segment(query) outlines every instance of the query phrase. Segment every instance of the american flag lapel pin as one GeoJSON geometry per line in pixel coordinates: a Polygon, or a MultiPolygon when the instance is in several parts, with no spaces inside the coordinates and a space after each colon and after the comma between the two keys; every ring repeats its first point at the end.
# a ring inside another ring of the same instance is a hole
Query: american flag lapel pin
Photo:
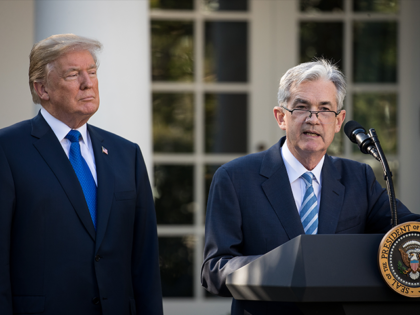
{"type": "Polygon", "coordinates": [[[106,154],[107,156],[108,154],[108,150],[104,147],[102,145],[102,153],[106,154]]]}

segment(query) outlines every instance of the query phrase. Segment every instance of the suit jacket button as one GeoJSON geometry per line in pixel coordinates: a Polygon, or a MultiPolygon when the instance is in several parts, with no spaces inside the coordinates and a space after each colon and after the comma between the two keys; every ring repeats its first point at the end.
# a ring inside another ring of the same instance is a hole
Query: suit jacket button
{"type": "Polygon", "coordinates": [[[94,297],[92,300],[92,303],[96,305],[98,305],[100,303],[100,299],[98,297],[94,297]]]}
{"type": "Polygon", "coordinates": [[[95,258],[96,262],[99,262],[101,258],[99,255],[96,255],[95,258]]]}

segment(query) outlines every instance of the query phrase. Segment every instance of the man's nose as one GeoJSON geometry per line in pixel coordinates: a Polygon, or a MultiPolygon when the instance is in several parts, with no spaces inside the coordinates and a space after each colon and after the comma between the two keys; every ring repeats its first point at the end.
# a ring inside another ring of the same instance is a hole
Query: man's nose
{"type": "Polygon", "coordinates": [[[80,84],[80,88],[83,89],[88,89],[93,87],[93,84],[92,79],[87,72],[83,72],[80,76],[80,80],[81,80],[80,84]]]}
{"type": "Polygon", "coordinates": [[[305,121],[305,122],[312,123],[314,124],[319,123],[318,114],[318,112],[316,111],[308,111],[309,114],[308,115],[305,121]]]}

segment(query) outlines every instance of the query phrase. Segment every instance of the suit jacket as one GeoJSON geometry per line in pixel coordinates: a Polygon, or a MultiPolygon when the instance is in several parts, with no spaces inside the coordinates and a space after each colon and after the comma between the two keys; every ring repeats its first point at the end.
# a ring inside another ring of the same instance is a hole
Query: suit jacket
{"type": "MultiPolygon", "coordinates": [[[[226,276],[271,250],[304,233],[303,229],[293,196],[286,169],[280,153],[280,147],[286,139],[282,138],[278,143],[266,151],[242,157],[220,167],[214,175],[210,190],[206,218],[204,260],[201,273],[203,286],[210,292],[223,296],[231,296],[225,284],[226,276]]],[[[388,195],[376,180],[372,170],[368,165],[349,160],[326,155],[322,171],[321,203],[319,210],[318,234],[385,233],[390,227],[390,209],[388,195]]],[[[232,315],[243,314],[302,314],[293,303],[241,301],[233,299],[232,308],[232,315]]],[[[410,212],[402,203],[398,201],[398,213],[400,222],[419,220],[420,216],[410,212]]]]}
{"type": "Polygon", "coordinates": [[[148,177],[139,146],[104,130],[88,125],[95,158],[98,185],[97,196],[97,230],[95,231],[79,181],[60,143],[42,115],[38,114],[35,118],[0,130],[0,315],[20,314],[68,315],[162,314],[162,307],[155,211],[148,177]],[[102,146],[108,150],[108,154],[102,153],[102,146]]]}

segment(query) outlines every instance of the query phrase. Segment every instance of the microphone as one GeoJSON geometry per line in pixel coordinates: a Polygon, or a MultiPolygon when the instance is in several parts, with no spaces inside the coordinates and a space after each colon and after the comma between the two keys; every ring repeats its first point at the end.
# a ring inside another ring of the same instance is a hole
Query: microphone
{"type": "Polygon", "coordinates": [[[361,152],[365,154],[371,154],[376,160],[381,161],[379,154],[375,145],[372,139],[366,134],[366,130],[356,121],[348,121],[344,127],[344,131],[347,136],[351,141],[359,146],[361,152]]]}

